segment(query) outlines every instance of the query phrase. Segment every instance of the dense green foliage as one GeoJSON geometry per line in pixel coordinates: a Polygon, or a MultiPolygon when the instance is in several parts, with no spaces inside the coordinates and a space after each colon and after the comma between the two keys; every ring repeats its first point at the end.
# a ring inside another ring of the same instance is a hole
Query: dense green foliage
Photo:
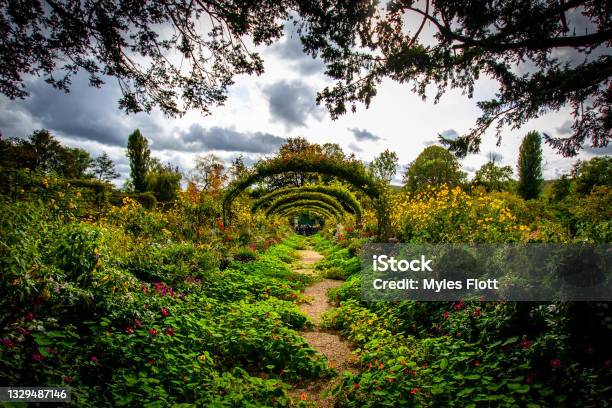
{"type": "Polygon", "coordinates": [[[296,331],[309,323],[293,304],[309,278],[293,273],[289,265],[295,258],[293,248],[303,245],[300,238],[293,237],[245,259],[238,248],[223,270],[219,270],[221,248],[228,245],[219,241],[206,244],[183,239],[171,216],[142,210],[137,204],[128,201],[124,206],[112,210],[107,220],[83,222],[68,212],[55,213],[39,203],[1,203],[0,227],[2,231],[2,293],[0,376],[5,384],[72,386],[74,401],[80,406],[125,405],[162,406],[183,403],[226,406],[247,405],[287,405],[286,380],[324,376],[330,372],[323,357],[309,347],[296,331]]]}
{"type": "Polygon", "coordinates": [[[541,138],[538,132],[529,132],[522,141],[519,152],[518,165],[517,164],[519,178],[517,188],[518,193],[526,200],[535,198],[539,196],[542,186],[542,159],[541,138]]]}
{"type": "Polygon", "coordinates": [[[607,345],[612,337],[612,328],[606,320],[607,305],[603,303],[547,304],[520,302],[362,302],[359,260],[351,255],[359,246],[359,240],[345,240],[341,246],[316,236],[316,249],[326,253],[326,258],[317,265],[329,275],[346,277],[346,283],[332,293],[332,298],[340,302],[340,307],[328,313],[325,319],[328,328],[340,330],[354,345],[360,360],[361,372],[354,374],[346,373],[335,391],[339,406],[358,407],[401,406],[553,406],[597,406],[610,396],[610,361],[607,345]]]}

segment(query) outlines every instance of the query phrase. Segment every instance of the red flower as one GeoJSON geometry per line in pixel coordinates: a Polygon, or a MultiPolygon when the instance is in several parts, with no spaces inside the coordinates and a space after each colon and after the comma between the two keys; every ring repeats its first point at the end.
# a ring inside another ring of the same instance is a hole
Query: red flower
{"type": "Polygon", "coordinates": [[[139,319],[135,319],[134,321],[134,325],[138,328],[142,327],[142,323],[139,319]]]}
{"type": "Polygon", "coordinates": [[[158,332],[155,328],[151,328],[150,330],[149,328],[149,332],[151,336],[157,336],[158,332]]]}
{"type": "Polygon", "coordinates": [[[359,389],[360,387],[359,383],[354,383],[354,388],[359,389]]]}
{"type": "Polygon", "coordinates": [[[527,349],[531,347],[532,344],[531,341],[525,338],[523,338],[520,343],[520,345],[523,349],[527,349]]]}
{"type": "Polygon", "coordinates": [[[39,353],[37,352],[32,354],[32,359],[36,361],[40,362],[45,358],[39,353]]]}
{"type": "Polygon", "coordinates": [[[13,348],[14,346],[14,342],[12,340],[8,339],[0,339],[0,344],[1,344],[8,348],[13,348]]]}
{"type": "Polygon", "coordinates": [[[93,355],[90,358],[91,361],[96,364],[98,363],[98,359],[97,356],[93,355]]]}
{"type": "Polygon", "coordinates": [[[419,388],[417,387],[413,388],[412,388],[410,392],[411,395],[414,395],[418,393],[419,392],[419,388]]]}
{"type": "Polygon", "coordinates": [[[561,367],[561,361],[558,359],[552,359],[550,362],[550,364],[551,368],[556,369],[560,367],[561,367]]]}
{"type": "Polygon", "coordinates": [[[476,317],[480,317],[481,315],[481,309],[482,308],[478,307],[476,308],[475,308],[474,312],[474,316],[476,317]]]}
{"type": "Polygon", "coordinates": [[[26,336],[30,334],[30,331],[28,329],[20,327],[19,329],[18,327],[18,332],[23,335],[26,336]]]}
{"type": "Polygon", "coordinates": [[[133,334],[133,328],[130,326],[128,326],[125,331],[126,331],[126,334],[131,335],[129,334],[133,334]]]}
{"type": "Polygon", "coordinates": [[[28,321],[32,321],[34,318],[34,314],[31,312],[27,312],[26,317],[28,321]]]}
{"type": "Polygon", "coordinates": [[[174,334],[174,332],[173,328],[169,327],[165,330],[166,335],[171,336],[175,335],[174,334]]]}
{"type": "Polygon", "coordinates": [[[443,318],[446,319],[448,319],[449,315],[449,312],[447,311],[446,310],[443,314],[443,318]]]}
{"type": "Polygon", "coordinates": [[[73,381],[72,377],[68,376],[64,376],[62,377],[64,382],[71,383],[73,381]]]}
{"type": "Polygon", "coordinates": [[[156,360],[152,359],[147,362],[151,365],[155,365],[156,364],[156,360]]]}
{"type": "Polygon", "coordinates": [[[166,317],[170,315],[169,311],[166,308],[162,307],[160,308],[160,312],[164,318],[165,317],[166,317]]]}

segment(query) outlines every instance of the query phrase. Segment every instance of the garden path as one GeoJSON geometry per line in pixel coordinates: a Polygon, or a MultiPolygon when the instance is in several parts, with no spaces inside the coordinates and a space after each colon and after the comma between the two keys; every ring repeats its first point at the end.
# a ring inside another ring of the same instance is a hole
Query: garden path
{"type": "MultiPolygon", "coordinates": [[[[311,346],[327,357],[330,366],[334,368],[340,374],[344,371],[355,371],[354,366],[356,360],[349,347],[348,343],[335,332],[321,328],[321,316],[334,306],[329,302],[327,295],[328,289],[340,286],[344,282],[337,280],[323,279],[304,289],[303,293],[310,301],[301,305],[300,309],[311,318],[314,325],[311,329],[301,332],[301,334],[311,346]]],[[[326,408],[334,406],[334,397],[322,395],[329,392],[339,378],[327,378],[300,384],[289,393],[295,399],[315,403],[317,407],[326,408]]],[[[299,273],[314,275],[316,273],[313,267],[316,262],[323,258],[321,254],[312,250],[298,250],[301,261],[301,268],[294,270],[299,273]]]]}

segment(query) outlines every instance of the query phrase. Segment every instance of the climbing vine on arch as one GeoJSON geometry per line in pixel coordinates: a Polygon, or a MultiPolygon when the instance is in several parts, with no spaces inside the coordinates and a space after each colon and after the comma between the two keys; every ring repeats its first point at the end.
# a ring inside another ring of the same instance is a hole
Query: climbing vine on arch
{"type": "Polygon", "coordinates": [[[322,193],[314,192],[297,192],[281,196],[273,201],[267,208],[266,213],[267,214],[275,208],[285,204],[289,204],[298,202],[302,200],[312,200],[321,202],[329,205],[335,209],[339,214],[345,213],[345,210],[338,200],[333,197],[326,195],[322,193]]]}
{"type": "Polygon", "coordinates": [[[275,213],[280,216],[288,216],[297,215],[305,213],[311,213],[316,215],[324,219],[335,219],[335,216],[322,208],[309,206],[305,204],[304,206],[289,208],[285,210],[275,213]]]}
{"type": "Polygon", "coordinates": [[[301,200],[292,201],[280,204],[273,207],[272,206],[266,210],[266,215],[269,216],[282,211],[287,210],[291,208],[297,208],[307,206],[321,208],[327,211],[335,217],[339,219],[342,218],[343,213],[335,207],[325,202],[313,199],[299,199],[301,200]]]}
{"type": "Polygon", "coordinates": [[[251,173],[234,181],[228,188],[222,201],[224,222],[229,222],[232,202],[240,193],[255,183],[264,181],[268,177],[289,172],[319,173],[323,175],[334,176],[356,187],[373,200],[377,212],[378,228],[378,234],[380,238],[385,238],[388,230],[388,206],[382,186],[367,172],[362,163],[356,160],[340,160],[336,157],[321,155],[314,156],[298,154],[290,157],[278,157],[257,163],[251,173]]]}
{"type": "Polygon", "coordinates": [[[320,193],[335,198],[342,206],[345,210],[355,215],[357,225],[361,224],[362,210],[362,206],[352,193],[347,189],[341,186],[319,185],[305,185],[300,187],[287,187],[274,190],[263,195],[256,200],[252,206],[252,211],[254,212],[261,208],[267,207],[276,199],[296,193],[320,193]]]}

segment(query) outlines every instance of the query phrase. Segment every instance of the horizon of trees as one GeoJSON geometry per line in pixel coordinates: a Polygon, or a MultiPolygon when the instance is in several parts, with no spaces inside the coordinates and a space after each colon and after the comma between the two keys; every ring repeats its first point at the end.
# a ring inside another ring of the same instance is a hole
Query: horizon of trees
{"type": "MultiPolygon", "coordinates": [[[[402,187],[408,191],[417,192],[427,185],[439,185],[460,186],[468,188],[479,187],[488,192],[501,191],[513,191],[527,199],[540,196],[543,189],[540,136],[537,132],[530,132],[526,136],[519,152],[516,177],[511,166],[498,164],[500,157],[495,154],[490,154],[489,160],[479,168],[469,180],[459,161],[446,148],[435,145],[425,148],[413,162],[405,166],[402,187]],[[521,191],[521,183],[536,183],[529,194],[521,191]],[[531,158],[524,158],[527,140],[529,142],[531,158]],[[528,166],[534,169],[529,180],[527,170],[528,166]],[[524,163],[528,159],[532,161],[529,166],[524,163]]],[[[249,167],[245,164],[243,155],[236,156],[229,165],[212,152],[196,156],[193,169],[184,175],[176,165],[162,162],[151,155],[147,140],[137,128],[129,137],[126,152],[132,166],[131,156],[137,158],[136,174],[142,181],[140,189],[136,188],[133,171],[120,189],[125,192],[152,192],[160,202],[172,201],[179,190],[192,184],[196,190],[217,194],[231,181],[248,173],[249,167]]],[[[57,174],[66,178],[94,179],[110,182],[120,177],[113,161],[105,151],[94,159],[85,149],[65,147],[47,130],[41,128],[27,138],[0,139],[0,167],[7,169],[14,168],[24,168],[57,174]]],[[[593,185],[602,183],[602,178],[609,177],[610,170],[607,155],[584,161],[578,160],[568,174],[555,179],[546,180],[562,192],[564,180],[571,178],[598,179],[580,182],[588,187],[578,187],[583,193],[593,185]]],[[[275,155],[280,157],[298,154],[321,154],[335,157],[339,160],[357,160],[354,154],[345,154],[340,146],[332,143],[318,144],[308,142],[304,137],[288,138],[275,155]]],[[[382,184],[390,186],[399,168],[397,154],[387,149],[367,164],[361,163],[382,184]]],[[[308,182],[316,182],[318,175],[288,173],[270,178],[266,186],[273,189],[288,186],[300,186],[308,182]]]]}

